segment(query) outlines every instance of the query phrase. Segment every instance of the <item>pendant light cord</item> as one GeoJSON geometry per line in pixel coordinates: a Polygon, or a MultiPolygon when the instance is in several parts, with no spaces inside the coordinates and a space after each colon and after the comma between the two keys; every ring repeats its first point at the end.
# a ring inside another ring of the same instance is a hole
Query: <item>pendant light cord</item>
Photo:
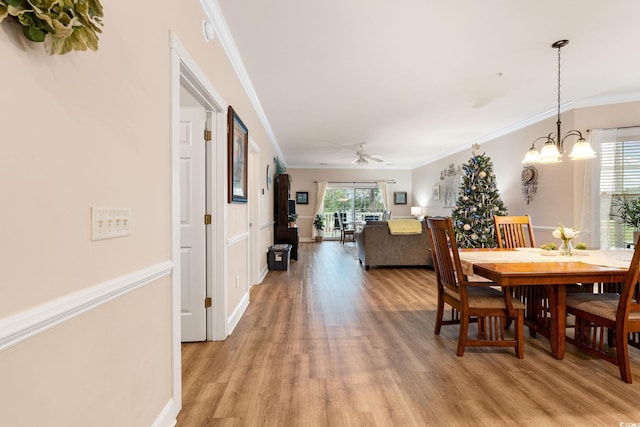
{"type": "MultiPolygon", "coordinates": [[[[557,115],[557,119],[558,125],[561,121],[560,117],[561,101],[561,47],[558,47],[558,98],[557,115]]],[[[559,133],[557,136],[558,139],[562,137],[559,133]]],[[[559,125],[558,127],[558,133],[560,130],[559,125]]]]}

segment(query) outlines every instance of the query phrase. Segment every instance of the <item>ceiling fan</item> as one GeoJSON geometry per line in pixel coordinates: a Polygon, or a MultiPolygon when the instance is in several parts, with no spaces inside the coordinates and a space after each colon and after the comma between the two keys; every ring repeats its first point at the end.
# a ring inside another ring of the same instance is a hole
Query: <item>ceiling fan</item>
{"type": "Polygon", "coordinates": [[[380,156],[368,154],[365,150],[365,143],[359,145],[359,147],[355,154],[355,158],[352,163],[359,165],[367,165],[371,159],[371,161],[379,162],[383,162],[383,158],[380,156]]]}

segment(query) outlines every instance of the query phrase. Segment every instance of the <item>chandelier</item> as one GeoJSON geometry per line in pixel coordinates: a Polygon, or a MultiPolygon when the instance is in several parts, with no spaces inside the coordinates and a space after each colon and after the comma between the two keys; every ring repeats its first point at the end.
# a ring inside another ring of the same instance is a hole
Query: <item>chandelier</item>
{"type": "Polygon", "coordinates": [[[557,118],[557,131],[546,136],[537,138],[533,142],[522,163],[557,163],[561,162],[561,157],[564,152],[564,143],[565,139],[571,136],[577,136],[578,139],[569,156],[572,160],[581,160],[595,158],[596,154],[589,143],[578,130],[571,130],[561,137],[561,119],[560,115],[561,101],[561,48],[568,44],[569,40],[559,40],[551,45],[552,48],[557,49],[558,53],[557,118]],[[546,140],[539,153],[535,147],[535,143],[540,140],[546,140]]]}

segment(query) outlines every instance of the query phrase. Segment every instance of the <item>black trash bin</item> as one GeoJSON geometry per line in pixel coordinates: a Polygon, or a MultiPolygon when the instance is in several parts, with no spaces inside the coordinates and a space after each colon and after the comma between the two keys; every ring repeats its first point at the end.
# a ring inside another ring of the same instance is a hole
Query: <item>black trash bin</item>
{"type": "Polygon", "coordinates": [[[277,244],[270,247],[268,251],[268,266],[269,270],[280,270],[284,271],[288,270],[291,247],[291,245],[287,244],[277,244]]]}

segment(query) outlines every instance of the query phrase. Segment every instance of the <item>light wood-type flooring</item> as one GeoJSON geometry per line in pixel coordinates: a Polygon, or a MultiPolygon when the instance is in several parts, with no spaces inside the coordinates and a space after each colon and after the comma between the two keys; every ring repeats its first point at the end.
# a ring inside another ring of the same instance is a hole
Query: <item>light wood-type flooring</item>
{"type": "Polygon", "coordinates": [[[301,244],[298,262],[291,262],[289,271],[270,271],[262,284],[252,287],[250,305],[233,333],[223,342],[183,344],[183,409],[178,418],[178,427],[215,425],[234,426],[640,426],[640,350],[630,348],[634,384],[621,382],[617,366],[587,355],[569,344],[564,361],[550,357],[549,341],[539,335],[534,339],[525,334],[525,359],[517,359],[512,349],[468,348],[462,358],[456,356],[458,326],[444,326],[440,336],[433,335],[436,295],[433,271],[420,268],[373,268],[368,272],[358,263],[352,245],[326,242],[301,244]]]}

